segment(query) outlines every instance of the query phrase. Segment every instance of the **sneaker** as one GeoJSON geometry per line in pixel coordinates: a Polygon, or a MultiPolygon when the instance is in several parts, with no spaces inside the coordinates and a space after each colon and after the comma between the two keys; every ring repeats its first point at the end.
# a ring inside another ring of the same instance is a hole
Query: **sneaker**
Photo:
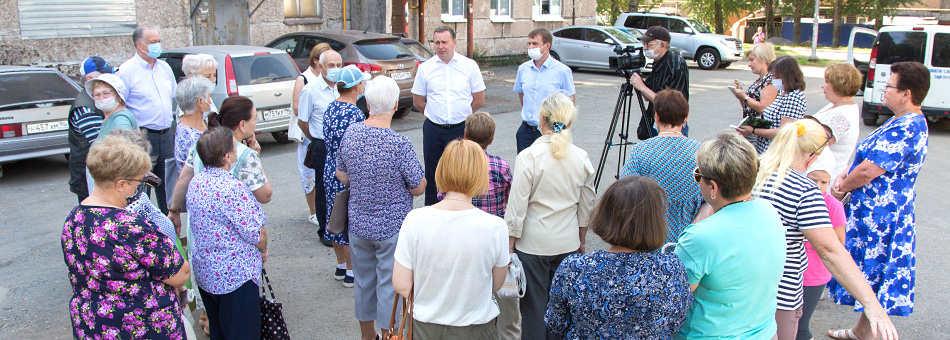
{"type": "Polygon", "coordinates": [[[320,226],[316,216],[315,214],[309,216],[308,221],[314,225],[318,226],[318,227],[320,226]]]}
{"type": "Polygon", "coordinates": [[[354,287],[354,277],[352,276],[345,276],[342,283],[343,287],[347,288],[351,288],[354,287]]]}
{"type": "Polygon", "coordinates": [[[346,269],[336,268],[335,270],[334,279],[339,281],[340,280],[344,280],[346,272],[346,269]]]}

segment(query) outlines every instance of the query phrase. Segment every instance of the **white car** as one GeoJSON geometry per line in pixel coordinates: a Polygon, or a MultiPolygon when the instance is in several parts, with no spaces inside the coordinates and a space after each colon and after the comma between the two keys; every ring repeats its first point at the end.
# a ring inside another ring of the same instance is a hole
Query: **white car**
{"type": "MultiPolygon", "coordinates": [[[[642,48],[643,44],[628,33],[614,27],[594,26],[570,26],[552,31],[553,39],[551,50],[551,56],[573,69],[582,67],[587,68],[609,70],[609,57],[618,55],[613,51],[615,47],[635,46],[637,48],[642,48]]],[[[647,66],[652,65],[652,60],[647,59],[647,66]]],[[[649,72],[650,68],[645,68],[642,72],[649,72]]],[[[638,54],[642,55],[642,51],[638,50],[638,54]]]]}
{"type": "Polygon", "coordinates": [[[943,118],[950,118],[950,100],[945,92],[950,86],[950,26],[942,25],[920,25],[918,26],[891,26],[883,27],[880,32],[862,28],[854,28],[849,42],[848,62],[853,64],[861,70],[867,69],[863,97],[862,118],[865,125],[876,125],[881,115],[892,116],[893,112],[882,104],[885,87],[891,74],[890,69],[891,65],[897,62],[908,61],[920,62],[931,71],[931,89],[922,104],[922,112],[931,122],[943,118]],[[869,60],[864,62],[855,59],[853,52],[855,37],[861,34],[875,36],[869,60]]]}
{"type": "Polygon", "coordinates": [[[618,16],[613,27],[624,27],[638,30],[642,33],[652,26],[660,26],[665,28],[669,31],[671,38],[671,46],[681,50],[681,56],[687,59],[695,60],[701,69],[708,70],[727,67],[735,61],[742,59],[743,47],[742,42],[731,36],[713,34],[706,25],[687,17],[657,13],[623,13],[618,16]]]}

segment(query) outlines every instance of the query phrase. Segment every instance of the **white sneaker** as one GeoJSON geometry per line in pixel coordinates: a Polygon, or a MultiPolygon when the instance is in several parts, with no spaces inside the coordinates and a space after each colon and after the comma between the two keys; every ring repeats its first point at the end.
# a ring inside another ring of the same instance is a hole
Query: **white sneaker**
{"type": "Polygon", "coordinates": [[[319,228],[319,223],[315,214],[313,214],[309,216],[308,221],[314,225],[318,226],[319,228]]]}

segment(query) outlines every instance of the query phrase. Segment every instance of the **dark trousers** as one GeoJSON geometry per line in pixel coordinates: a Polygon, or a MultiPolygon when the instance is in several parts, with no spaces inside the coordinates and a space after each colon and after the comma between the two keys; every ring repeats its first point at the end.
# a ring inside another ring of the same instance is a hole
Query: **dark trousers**
{"type": "MultiPolygon", "coordinates": [[[[165,177],[165,160],[169,159],[174,157],[175,128],[176,124],[173,120],[171,127],[162,131],[150,130],[146,129],[147,133],[147,139],[151,145],[151,151],[150,155],[155,161],[151,172],[164,181],[165,177]]],[[[168,214],[168,209],[166,199],[167,198],[165,184],[155,187],[157,206],[164,214],[168,214]]],[[[147,190],[147,194],[151,196],[150,186],[147,190]]]]}
{"type": "Polygon", "coordinates": [[[812,334],[809,329],[810,319],[817,306],[824,289],[824,285],[819,286],[804,286],[803,295],[803,313],[798,325],[798,330],[796,340],[808,340],[813,338],[812,334]]]}
{"type": "Polygon", "coordinates": [[[318,234],[321,238],[324,236],[328,216],[324,178],[324,171],[327,155],[327,149],[324,139],[312,138],[310,148],[314,162],[315,168],[315,186],[314,188],[315,198],[314,202],[316,215],[319,225],[318,234]]]}
{"type": "Polygon", "coordinates": [[[423,146],[425,173],[425,178],[427,182],[425,193],[425,205],[431,205],[439,202],[435,180],[435,171],[439,161],[447,144],[453,140],[462,138],[464,136],[465,122],[453,125],[444,125],[436,124],[427,119],[423,125],[423,146]]]}
{"type": "Polygon", "coordinates": [[[229,340],[242,339],[260,339],[262,329],[259,286],[249,279],[248,281],[231,293],[220,295],[209,293],[199,287],[200,293],[208,315],[210,335],[211,340],[225,339],[229,340]]]}
{"type": "Polygon", "coordinates": [[[528,123],[523,121],[516,133],[516,139],[517,153],[519,153],[533,144],[535,140],[541,137],[541,133],[536,126],[529,125],[528,123]]]}
{"type": "Polygon", "coordinates": [[[543,256],[527,254],[516,249],[517,254],[523,265],[527,280],[524,298],[520,298],[520,308],[522,316],[522,340],[556,339],[554,335],[547,329],[544,319],[547,308],[551,283],[557,269],[563,260],[574,252],[550,256],[543,256]]]}

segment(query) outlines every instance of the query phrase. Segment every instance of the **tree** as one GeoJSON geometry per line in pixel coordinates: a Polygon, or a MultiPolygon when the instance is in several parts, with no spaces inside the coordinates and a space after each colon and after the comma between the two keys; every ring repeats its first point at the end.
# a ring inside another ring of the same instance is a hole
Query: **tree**
{"type": "Polygon", "coordinates": [[[766,24],[765,31],[767,37],[773,37],[775,33],[774,30],[774,18],[775,14],[774,9],[774,0],[764,0],[764,8],[765,8],[764,12],[766,20],[766,24]]]}
{"type": "Polygon", "coordinates": [[[793,41],[796,45],[801,44],[801,22],[803,10],[805,6],[805,0],[795,0],[792,4],[793,36],[793,41]]]}
{"type": "Polygon", "coordinates": [[[716,33],[721,34],[725,33],[725,19],[734,16],[745,13],[758,8],[755,3],[742,0],[688,0],[685,6],[692,17],[700,21],[713,24],[716,33]]]}
{"type": "Polygon", "coordinates": [[[627,11],[630,12],[638,12],[639,10],[639,5],[640,1],[638,0],[630,0],[628,4],[627,11]]]}
{"type": "Polygon", "coordinates": [[[841,46],[840,41],[840,36],[842,20],[841,20],[843,15],[842,10],[843,4],[843,0],[834,0],[833,15],[833,28],[832,47],[836,48],[841,46]]]}

